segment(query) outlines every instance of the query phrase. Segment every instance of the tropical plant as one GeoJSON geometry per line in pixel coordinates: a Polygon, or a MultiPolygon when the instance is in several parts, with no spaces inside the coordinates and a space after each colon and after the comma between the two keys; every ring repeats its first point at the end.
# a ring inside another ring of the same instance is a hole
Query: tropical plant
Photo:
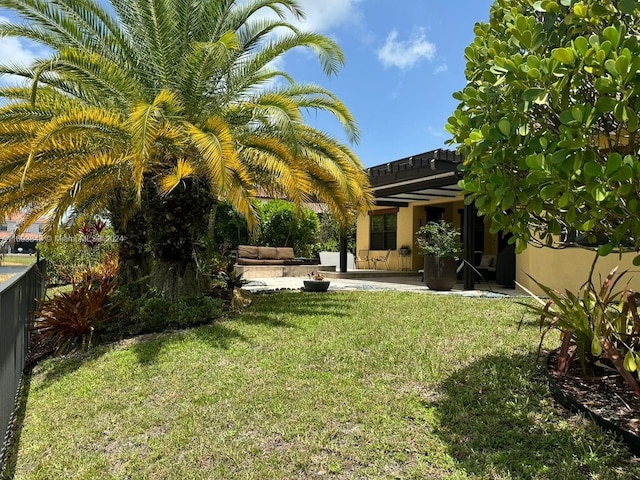
{"type": "Polygon", "coordinates": [[[114,241],[112,229],[107,228],[98,236],[92,234],[90,240],[93,245],[90,249],[84,241],[86,237],[81,234],[70,235],[72,234],[59,235],[55,242],[41,242],[36,247],[41,256],[46,260],[46,280],[48,285],[66,285],[78,280],[91,267],[100,268],[107,264],[117,264],[117,260],[118,244],[114,241]]]}
{"type": "Polygon", "coordinates": [[[223,315],[223,299],[194,294],[171,301],[163,297],[159,291],[149,286],[144,278],[124,286],[114,293],[112,300],[114,307],[112,311],[112,319],[97,326],[95,336],[99,342],[115,341],[142,334],[160,332],[170,329],[187,328],[209,323],[223,315]]]}
{"type": "Polygon", "coordinates": [[[286,14],[299,17],[303,14],[296,0],[232,0],[210,1],[178,0],[112,0],[107,4],[90,1],[60,0],[52,3],[27,0],[0,0],[0,6],[10,10],[19,20],[0,23],[0,36],[24,37],[50,48],[52,54],[28,66],[0,64],[0,73],[22,76],[31,86],[0,88],[0,96],[8,102],[0,110],[0,214],[28,206],[32,220],[44,212],[53,211],[49,228],[54,234],[61,219],[81,225],[96,213],[107,213],[121,241],[120,278],[128,281],[151,273],[150,281],[170,298],[205,288],[196,263],[212,224],[211,212],[215,204],[224,198],[254,226],[256,218],[252,200],[257,191],[272,197],[284,197],[299,206],[310,200],[322,201],[341,223],[350,223],[355,211],[368,209],[372,198],[362,164],[348,147],[304,122],[302,110],[328,111],[341,123],[350,141],[357,141],[358,131],[351,113],[335,95],[320,86],[296,83],[289,75],[276,69],[274,61],[298,46],[316,53],[325,72],[331,76],[345,62],[337,43],[321,35],[301,31],[286,21],[286,14]]]}
{"type": "Polygon", "coordinates": [[[538,351],[539,355],[544,340],[549,331],[556,330],[561,331],[561,345],[558,351],[557,373],[562,374],[567,372],[572,361],[577,357],[584,372],[597,363],[605,362],[613,366],[619,373],[633,392],[640,395],[640,385],[637,378],[637,372],[640,365],[640,317],[638,313],[638,304],[640,293],[631,290],[628,285],[619,288],[620,282],[627,272],[617,273],[617,266],[609,273],[599,289],[592,281],[593,267],[589,279],[577,295],[567,290],[562,294],[535,281],[548,298],[547,302],[534,296],[542,306],[524,304],[540,315],[541,340],[538,351]]]}
{"type": "Polygon", "coordinates": [[[582,232],[592,243],[599,235],[609,240],[598,250],[604,255],[623,244],[640,250],[640,203],[637,196],[640,180],[640,139],[638,135],[640,104],[640,43],[637,35],[640,28],[640,2],[611,0],[498,0],[491,6],[489,23],[476,23],[474,41],[465,49],[467,86],[453,96],[461,102],[448,121],[447,128],[465,159],[461,168],[464,178],[460,183],[467,195],[466,203],[474,203],[480,213],[488,218],[494,231],[508,231],[516,236],[520,252],[532,241],[551,246],[573,232],[582,232]]]}
{"type": "Polygon", "coordinates": [[[88,272],[85,281],[74,285],[72,291],[59,293],[50,300],[38,301],[40,305],[35,313],[36,319],[33,328],[40,343],[53,345],[56,353],[61,354],[78,345],[84,351],[90,348],[95,329],[111,318],[111,309],[110,298],[116,287],[115,277],[106,275],[97,277],[88,272]]]}
{"type": "Polygon", "coordinates": [[[246,220],[238,212],[234,210],[232,205],[227,202],[221,202],[216,206],[215,213],[215,224],[214,237],[215,245],[220,249],[237,249],[238,245],[243,245],[250,244],[250,232],[246,220]]]}
{"type": "Polygon", "coordinates": [[[281,200],[271,200],[258,205],[259,222],[255,241],[258,245],[267,246],[291,246],[299,256],[310,256],[312,245],[316,237],[319,226],[319,221],[315,212],[307,207],[297,207],[289,202],[281,200]]]}
{"type": "Polygon", "coordinates": [[[462,247],[460,240],[460,232],[443,220],[436,222],[428,222],[420,228],[416,233],[416,239],[421,255],[430,255],[444,257],[453,257],[457,259],[461,253],[462,247]]]}

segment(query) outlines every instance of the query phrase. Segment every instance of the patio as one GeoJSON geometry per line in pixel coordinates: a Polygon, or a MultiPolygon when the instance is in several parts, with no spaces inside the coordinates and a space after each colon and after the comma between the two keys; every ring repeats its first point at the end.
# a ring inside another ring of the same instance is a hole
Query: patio
{"type": "MultiPolygon", "coordinates": [[[[322,272],[325,278],[331,281],[329,291],[395,291],[425,293],[444,295],[457,295],[473,297],[491,297],[522,296],[523,294],[517,290],[504,288],[492,282],[483,282],[477,281],[474,290],[465,290],[461,279],[451,291],[444,292],[434,291],[425,286],[417,272],[411,272],[372,270],[351,270],[346,272],[322,272]]],[[[261,292],[285,290],[297,290],[301,288],[306,277],[271,277],[269,278],[254,278],[243,288],[254,293],[261,292]]]]}

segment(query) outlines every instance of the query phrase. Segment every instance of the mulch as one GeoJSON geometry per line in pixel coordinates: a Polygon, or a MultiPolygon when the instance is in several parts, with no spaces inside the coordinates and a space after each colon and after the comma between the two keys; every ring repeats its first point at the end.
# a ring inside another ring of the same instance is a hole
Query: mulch
{"type": "Polygon", "coordinates": [[[636,455],[640,454],[640,395],[634,394],[624,380],[613,367],[603,366],[591,366],[587,372],[583,372],[578,361],[572,362],[567,373],[559,376],[556,371],[557,359],[557,350],[550,353],[547,362],[547,372],[551,387],[557,400],[573,410],[579,410],[588,415],[601,426],[612,431],[622,437],[636,455]]]}

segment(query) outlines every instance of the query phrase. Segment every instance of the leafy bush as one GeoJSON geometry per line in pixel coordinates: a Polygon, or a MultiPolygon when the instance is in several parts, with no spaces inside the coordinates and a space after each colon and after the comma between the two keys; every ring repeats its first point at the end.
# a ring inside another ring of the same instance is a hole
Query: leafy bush
{"type": "Polygon", "coordinates": [[[419,229],[416,233],[417,237],[416,239],[422,255],[431,255],[458,258],[461,252],[460,232],[445,221],[442,220],[438,222],[428,222],[419,229]]]}
{"type": "Polygon", "coordinates": [[[47,282],[48,286],[59,285],[67,285],[77,280],[78,275],[90,268],[102,264],[107,257],[114,257],[117,252],[117,243],[113,241],[113,231],[108,227],[98,233],[91,234],[87,229],[85,233],[75,235],[63,236],[54,243],[38,243],[37,248],[41,255],[47,262],[47,282]]]}
{"type": "Polygon", "coordinates": [[[214,238],[216,245],[220,248],[228,246],[232,249],[237,249],[238,245],[250,243],[250,233],[246,221],[229,203],[221,202],[216,208],[215,226],[214,233],[214,238]]]}
{"type": "Polygon", "coordinates": [[[259,231],[256,237],[256,244],[267,246],[287,246],[292,247],[298,256],[310,256],[312,252],[312,245],[316,237],[319,226],[318,216],[312,210],[305,208],[298,210],[292,203],[282,200],[272,200],[258,205],[259,223],[259,231]]]}
{"type": "Polygon", "coordinates": [[[562,294],[536,282],[549,298],[547,302],[538,299],[542,306],[530,307],[540,315],[541,340],[539,350],[547,333],[552,330],[560,330],[562,340],[558,355],[557,371],[561,374],[567,371],[571,362],[577,357],[584,372],[596,362],[612,364],[636,394],[640,394],[640,386],[637,379],[637,372],[640,365],[640,317],[638,313],[638,302],[640,294],[629,289],[628,285],[620,289],[615,289],[626,272],[617,275],[617,266],[609,274],[598,290],[590,279],[577,296],[568,290],[562,294]]]}
{"type": "MultiPolygon", "coordinates": [[[[315,257],[322,251],[330,251],[332,252],[339,251],[340,243],[340,228],[334,216],[330,213],[318,214],[319,224],[319,228],[312,249],[311,256],[315,257]]],[[[356,223],[354,222],[348,229],[346,233],[347,239],[347,250],[351,252],[356,252],[356,223]]]]}
{"type": "Polygon", "coordinates": [[[186,328],[200,325],[211,322],[223,314],[223,300],[200,295],[195,295],[181,298],[173,302],[166,299],[155,289],[149,287],[145,278],[136,282],[131,282],[121,288],[113,295],[113,303],[117,305],[114,320],[104,324],[98,333],[102,341],[111,341],[142,334],[159,332],[169,329],[186,328]]]}
{"type": "Polygon", "coordinates": [[[90,348],[94,330],[111,318],[111,308],[110,297],[116,286],[114,277],[104,276],[100,277],[87,273],[83,282],[75,284],[72,291],[59,294],[47,301],[39,301],[40,307],[35,313],[36,318],[34,329],[42,344],[52,344],[57,354],[61,354],[78,345],[84,350],[90,348]]]}

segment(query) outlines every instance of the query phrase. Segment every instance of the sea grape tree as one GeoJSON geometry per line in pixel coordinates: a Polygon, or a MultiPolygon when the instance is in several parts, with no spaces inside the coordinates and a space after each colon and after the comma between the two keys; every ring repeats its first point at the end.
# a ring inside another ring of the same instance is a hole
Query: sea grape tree
{"type": "Polygon", "coordinates": [[[453,136],[449,143],[458,145],[465,158],[461,185],[479,211],[490,219],[493,231],[513,232],[520,252],[532,240],[549,245],[566,240],[566,233],[580,232],[590,239],[605,238],[607,242],[598,249],[602,256],[622,246],[640,250],[640,163],[639,159],[640,71],[640,0],[496,0],[491,8],[489,22],[475,24],[475,41],[465,49],[467,85],[453,96],[461,102],[448,121],[447,129],[453,136]]]}

